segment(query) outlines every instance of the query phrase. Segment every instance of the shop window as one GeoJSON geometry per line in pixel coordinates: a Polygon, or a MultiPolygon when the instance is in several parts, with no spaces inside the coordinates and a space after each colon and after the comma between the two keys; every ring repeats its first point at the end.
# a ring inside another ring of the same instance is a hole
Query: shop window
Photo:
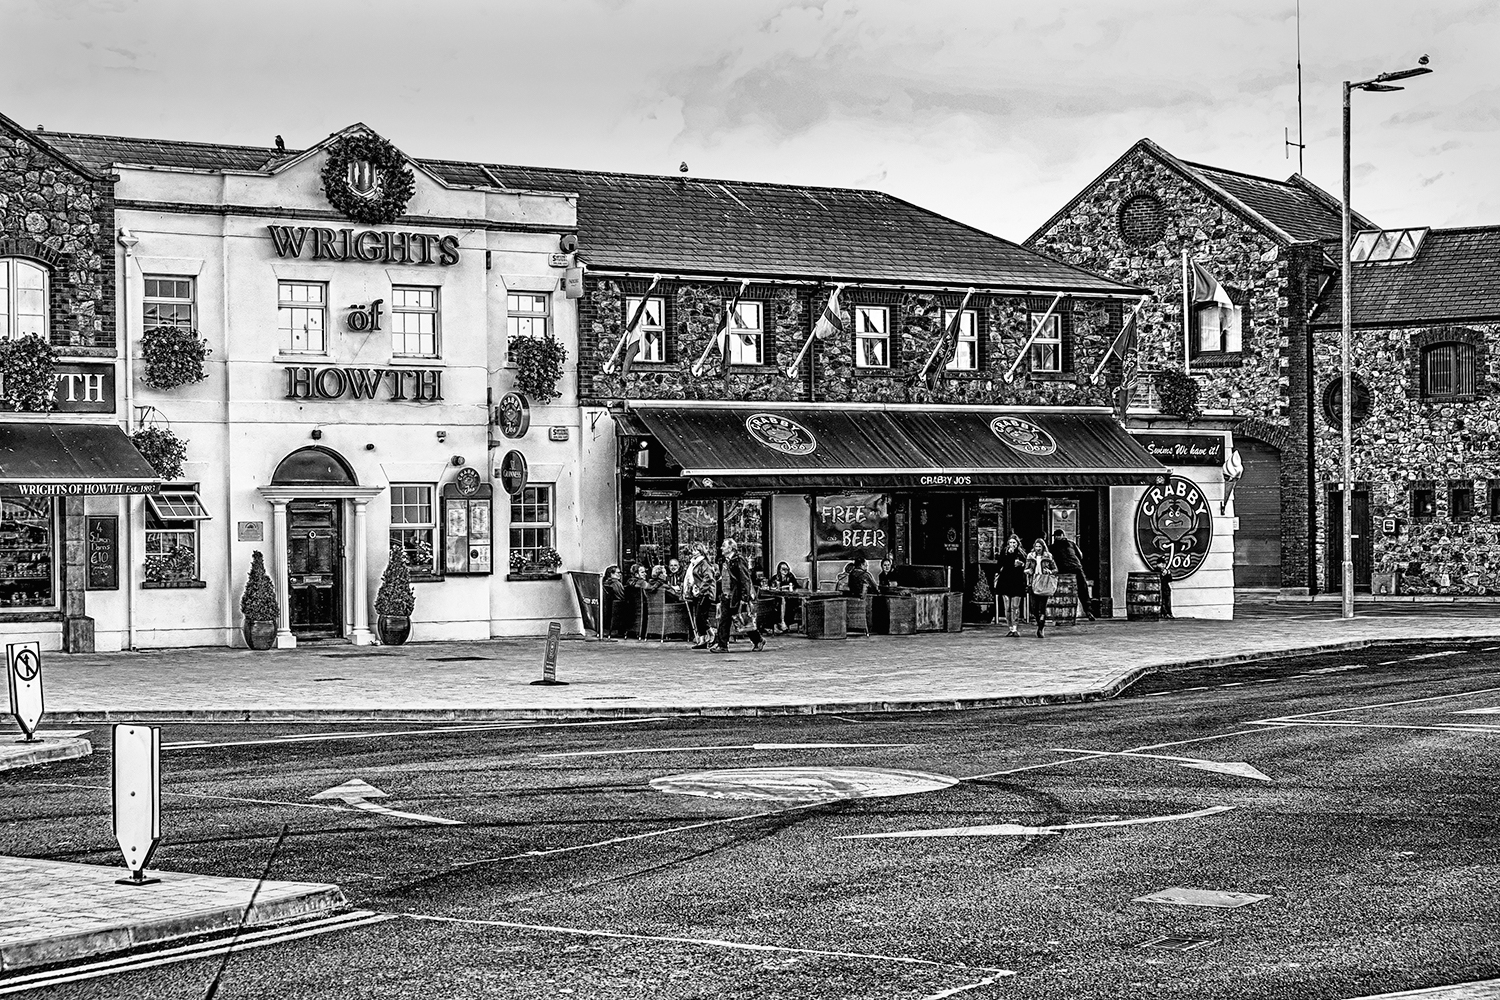
{"type": "Polygon", "coordinates": [[[636,540],[634,560],[649,567],[664,563],[672,557],[673,515],[673,501],[668,499],[643,499],[636,501],[634,515],[636,540]]]}
{"type": "Polygon", "coordinates": [[[735,365],[762,365],[764,355],[764,307],[760,302],[742,300],[735,304],[727,332],[729,337],[728,352],[729,363],[735,365]]]}
{"type": "Polygon", "coordinates": [[[725,500],[723,506],[723,532],[725,540],[733,538],[738,544],[739,550],[752,569],[766,570],[765,557],[765,501],[761,498],[748,498],[737,500],[725,500]]]}
{"type": "Polygon", "coordinates": [[[195,299],[195,279],[188,276],[146,275],[144,281],[143,312],[143,327],[148,330],[159,327],[172,327],[189,330],[195,329],[194,315],[195,299]]]}
{"type": "Polygon", "coordinates": [[[856,337],[856,368],[890,368],[889,310],[885,307],[861,305],[854,308],[854,318],[856,337]]]}
{"type": "Polygon", "coordinates": [[[0,498],[0,609],[27,609],[54,607],[55,544],[53,502],[49,499],[0,498]]]}
{"type": "Polygon", "coordinates": [[[1496,485],[1492,483],[1489,488],[1488,493],[1488,514],[1490,522],[1500,522],[1500,485],[1496,485]]]}
{"type": "Polygon", "coordinates": [[[519,496],[512,498],[510,504],[510,527],[509,531],[510,559],[515,563],[518,552],[528,564],[542,564],[547,561],[539,558],[543,549],[554,549],[554,521],[553,484],[535,484],[526,486],[519,496]]]}
{"type": "MultiPolygon", "coordinates": [[[[664,363],[666,359],[665,301],[659,297],[652,297],[645,300],[645,307],[636,326],[634,339],[640,343],[640,351],[634,360],[638,363],[664,363]]],[[[624,322],[628,323],[642,303],[641,297],[625,297],[624,322]]]]}
{"type": "Polygon", "coordinates": [[[0,339],[36,335],[44,338],[48,337],[48,273],[44,267],[24,258],[0,258],[0,339]]]}
{"type": "Polygon", "coordinates": [[[1472,397],[1475,393],[1475,348],[1472,344],[1453,342],[1430,345],[1424,348],[1421,355],[1421,378],[1422,394],[1424,398],[1433,399],[1472,397]]]}
{"type": "Polygon", "coordinates": [[[520,337],[546,337],[549,332],[551,295],[544,293],[511,292],[507,294],[507,364],[515,363],[509,352],[509,343],[520,337]]]}
{"type": "Polygon", "coordinates": [[[719,518],[718,501],[714,500],[677,501],[677,521],[676,530],[678,559],[685,561],[690,557],[691,547],[695,544],[703,544],[711,559],[716,560],[719,546],[719,518]]]}
{"type": "Polygon", "coordinates": [[[278,286],[278,326],[281,352],[291,354],[326,354],[327,287],[325,283],[311,282],[279,281],[278,286]]]}
{"type": "Polygon", "coordinates": [[[1241,290],[1227,286],[1223,286],[1235,305],[1227,306],[1211,302],[1196,305],[1192,312],[1192,329],[1190,339],[1193,357],[1208,355],[1229,355],[1242,353],[1242,336],[1243,310],[1240,304],[1244,294],[1241,290]]]}
{"type": "Polygon", "coordinates": [[[199,522],[210,518],[194,487],[174,487],[164,489],[159,494],[147,496],[147,513],[144,579],[147,584],[169,585],[199,582],[200,567],[199,522]]]}
{"type": "Polygon", "coordinates": [[[1449,506],[1448,511],[1450,520],[1470,520],[1474,515],[1474,498],[1473,485],[1471,481],[1454,481],[1449,483],[1449,506]]]}
{"type": "Polygon", "coordinates": [[[1436,516],[1436,489],[1431,484],[1413,485],[1411,492],[1411,515],[1413,521],[1432,521],[1436,516]]]}
{"type": "Polygon", "coordinates": [[[436,558],[434,487],[430,485],[393,484],[389,487],[391,504],[389,541],[391,546],[401,546],[413,573],[422,576],[432,576],[438,573],[436,558]]]}
{"type": "MultiPolygon", "coordinates": [[[[946,366],[946,370],[957,371],[976,371],[979,365],[979,348],[977,314],[974,310],[964,310],[959,322],[956,341],[952,357],[946,366]]],[[[953,321],[956,310],[944,309],[942,313],[943,331],[947,330],[953,321]]]]}
{"type": "Polygon", "coordinates": [[[439,290],[434,287],[406,286],[393,286],[391,311],[392,351],[394,356],[433,358],[439,355],[439,290]]]}
{"type": "Polygon", "coordinates": [[[1061,317],[1055,314],[1048,317],[1033,339],[1029,354],[1030,370],[1034,372],[1047,373],[1058,373],[1062,371],[1063,340],[1061,317]]]}

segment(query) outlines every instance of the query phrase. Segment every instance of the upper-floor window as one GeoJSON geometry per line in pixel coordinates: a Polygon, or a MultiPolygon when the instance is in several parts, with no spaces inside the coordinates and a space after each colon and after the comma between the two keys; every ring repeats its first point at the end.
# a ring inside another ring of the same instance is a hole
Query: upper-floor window
{"type": "MultiPolygon", "coordinates": [[[[974,310],[964,310],[959,320],[956,341],[951,359],[946,366],[946,370],[963,371],[973,371],[978,369],[979,353],[977,314],[974,310]]],[[[953,323],[956,310],[944,308],[942,312],[943,329],[947,331],[953,323]]]]}
{"type": "Polygon", "coordinates": [[[891,363],[890,355],[889,312],[886,307],[859,305],[854,308],[854,320],[856,337],[855,352],[855,363],[858,368],[889,368],[891,363]]]}
{"type": "Polygon", "coordinates": [[[544,293],[513,292],[507,294],[507,361],[512,362],[508,345],[519,337],[542,337],[548,335],[549,329],[551,295],[544,293]]]}
{"type": "MultiPolygon", "coordinates": [[[[645,306],[636,325],[633,337],[641,345],[636,360],[640,362],[660,363],[666,361],[666,337],[664,299],[658,296],[645,299],[645,306]]],[[[635,317],[643,299],[639,297],[626,297],[624,301],[624,316],[627,323],[635,317]]]]}
{"type": "Polygon", "coordinates": [[[764,315],[763,304],[759,302],[740,300],[733,308],[728,328],[728,360],[731,365],[763,365],[764,333],[764,315]]]}
{"type": "Polygon", "coordinates": [[[1431,345],[1423,348],[1421,356],[1421,385],[1423,398],[1443,398],[1473,396],[1475,392],[1475,347],[1469,343],[1448,342],[1431,345]]]}
{"type": "Polygon", "coordinates": [[[1474,516],[1474,494],[1472,481],[1466,480],[1457,480],[1449,482],[1449,518],[1455,520],[1468,520],[1474,516]]]}
{"type": "Polygon", "coordinates": [[[35,335],[46,338],[48,334],[48,275],[45,268],[25,258],[0,258],[0,337],[7,338],[35,335]]]}
{"type": "Polygon", "coordinates": [[[278,286],[278,325],[280,350],[285,353],[300,353],[319,354],[326,353],[327,285],[319,282],[279,281],[278,286]]]}
{"type": "Polygon", "coordinates": [[[410,286],[393,286],[391,311],[392,351],[397,356],[434,358],[438,356],[439,310],[439,290],[434,287],[410,286]]]}
{"type": "Polygon", "coordinates": [[[1192,312],[1192,328],[1190,341],[1193,356],[1213,354],[1237,354],[1242,352],[1242,334],[1243,310],[1238,301],[1242,296],[1238,290],[1225,286],[1225,290],[1237,304],[1227,306],[1214,302],[1196,304],[1192,312]]]}
{"type": "Polygon", "coordinates": [[[195,328],[194,318],[195,278],[188,276],[146,275],[144,281],[143,312],[144,330],[159,327],[172,327],[191,330],[195,328]]]}
{"type": "Polygon", "coordinates": [[[1030,368],[1031,372],[1052,373],[1062,372],[1063,341],[1061,316],[1054,314],[1046,317],[1033,338],[1030,350],[1030,368]]]}

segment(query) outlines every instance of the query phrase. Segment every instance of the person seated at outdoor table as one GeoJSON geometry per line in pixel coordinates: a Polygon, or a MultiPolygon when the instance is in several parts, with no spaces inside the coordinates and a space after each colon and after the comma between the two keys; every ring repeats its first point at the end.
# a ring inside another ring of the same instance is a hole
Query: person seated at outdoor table
{"type": "Polygon", "coordinates": [[[670,593],[676,598],[681,596],[684,573],[684,569],[680,560],[674,557],[670,559],[667,565],[667,586],[670,593]]]}
{"type": "Polygon", "coordinates": [[[898,588],[894,578],[894,558],[888,554],[881,559],[880,572],[876,581],[879,592],[888,593],[898,588]]]}
{"type": "MultiPolygon", "coordinates": [[[[799,582],[791,570],[789,563],[783,561],[777,564],[776,571],[766,586],[770,591],[786,593],[799,589],[799,582]]],[[[778,612],[776,632],[786,632],[794,623],[789,620],[789,612],[799,603],[783,596],[777,599],[778,612]]]]}
{"type": "Polygon", "coordinates": [[[628,582],[626,586],[626,601],[625,612],[627,616],[625,638],[642,638],[642,619],[644,600],[649,584],[646,566],[638,562],[632,565],[628,582]]]}
{"type": "Polygon", "coordinates": [[[602,583],[603,587],[603,597],[602,620],[606,637],[611,641],[624,637],[628,619],[628,596],[619,565],[611,565],[605,570],[602,583]]]}
{"type": "Polygon", "coordinates": [[[669,586],[669,571],[665,565],[657,564],[651,570],[643,589],[647,593],[653,593],[669,586]]]}
{"type": "Polygon", "coordinates": [[[872,575],[868,571],[866,558],[862,555],[858,555],[850,565],[846,580],[842,589],[846,595],[856,597],[862,597],[877,592],[877,585],[872,575]]]}
{"type": "Polygon", "coordinates": [[[843,593],[847,592],[849,578],[855,567],[854,562],[847,562],[836,578],[834,590],[838,592],[843,593]]]}

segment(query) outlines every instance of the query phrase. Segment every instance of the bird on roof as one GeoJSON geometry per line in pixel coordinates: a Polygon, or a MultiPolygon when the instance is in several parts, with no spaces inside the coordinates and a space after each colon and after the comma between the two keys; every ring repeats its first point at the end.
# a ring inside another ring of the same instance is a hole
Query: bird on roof
{"type": "Polygon", "coordinates": [[[679,171],[684,174],[689,171],[689,167],[686,161],[682,161],[679,167],[679,171]]]}
{"type": "Polygon", "coordinates": [[[282,136],[278,134],[275,137],[275,146],[278,153],[282,153],[286,151],[286,148],[284,140],[282,136]]]}

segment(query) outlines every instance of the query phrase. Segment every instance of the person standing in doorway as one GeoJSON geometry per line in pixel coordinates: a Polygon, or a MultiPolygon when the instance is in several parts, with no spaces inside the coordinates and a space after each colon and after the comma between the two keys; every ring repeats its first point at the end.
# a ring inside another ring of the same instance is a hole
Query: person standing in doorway
{"type": "Polygon", "coordinates": [[[1052,554],[1057,565],[1058,576],[1069,575],[1075,577],[1078,605],[1084,612],[1088,620],[1095,620],[1081,553],[1078,545],[1066,536],[1062,529],[1056,529],[1053,534],[1052,554]]]}
{"type": "Polygon", "coordinates": [[[993,587],[993,591],[1003,606],[1008,629],[1007,637],[1018,637],[1018,621],[1024,618],[1025,612],[1023,605],[1027,595],[1026,554],[1018,535],[1012,533],[1008,538],[999,558],[999,564],[993,587]]]}
{"type": "Polygon", "coordinates": [[[1055,561],[1040,537],[1035,542],[1026,562],[1026,575],[1033,617],[1036,621],[1038,638],[1044,637],[1044,630],[1048,599],[1056,591],[1058,570],[1055,561]]]}
{"type": "Polygon", "coordinates": [[[755,593],[749,565],[740,552],[736,541],[731,538],[725,540],[722,547],[724,567],[721,583],[722,592],[717,633],[709,651],[717,653],[727,653],[731,629],[735,616],[748,607],[750,626],[743,633],[753,642],[752,651],[759,652],[765,648],[765,642],[754,620],[755,610],[755,593]]]}

